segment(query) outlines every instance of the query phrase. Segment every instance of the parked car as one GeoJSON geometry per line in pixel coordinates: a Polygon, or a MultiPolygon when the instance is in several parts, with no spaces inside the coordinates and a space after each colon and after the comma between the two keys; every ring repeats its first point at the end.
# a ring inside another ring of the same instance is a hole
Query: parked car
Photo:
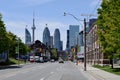
{"type": "Polygon", "coordinates": [[[35,62],[34,56],[30,56],[30,60],[28,61],[32,62],[35,62]]]}
{"type": "Polygon", "coordinates": [[[34,56],[35,62],[39,62],[40,60],[39,56],[35,56],[35,58],[34,56]]]}
{"type": "Polygon", "coordinates": [[[61,59],[60,58],[59,63],[63,63],[65,62],[61,59]]]}
{"type": "Polygon", "coordinates": [[[44,62],[48,62],[48,59],[44,59],[44,62]]]}
{"type": "Polygon", "coordinates": [[[50,62],[55,62],[55,60],[53,59],[51,59],[50,62]]]}

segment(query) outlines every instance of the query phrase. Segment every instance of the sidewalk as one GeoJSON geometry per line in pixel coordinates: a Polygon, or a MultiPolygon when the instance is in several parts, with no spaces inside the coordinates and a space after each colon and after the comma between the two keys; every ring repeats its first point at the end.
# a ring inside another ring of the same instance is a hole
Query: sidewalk
{"type": "MultiPolygon", "coordinates": [[[[86,71],[84,72],[91,76],[95,78],[97,80],[120,80],[120,76],[118,75],[113,74],[99,69],[97,68],[92,67],[91,65],[87,64],[86,71]]],[[[84,71],[84,64],[83,63],[79,63],[78,66],[79,69],[80,67],[80,70],[84,71]]]]}

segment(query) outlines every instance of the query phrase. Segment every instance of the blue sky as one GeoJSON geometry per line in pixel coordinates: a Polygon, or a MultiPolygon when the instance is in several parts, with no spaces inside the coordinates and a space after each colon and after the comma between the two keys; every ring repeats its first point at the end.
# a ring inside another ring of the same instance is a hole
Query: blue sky
{"type": "Polygon", "coordinates": [[[27,24],[28,31],[32,32],[31,27],[32,27],[33,11],[35,14],[35,23],[36,27],[35,34],[35,40],[37,40],[37,39],[42,41],[42,37],[44,28],[45,28],[45,24],[48,24],[48,27],[50,31],[51,36],[53,36],[55,28],[59,28],[61,35],[61,40],[62,40],[64,45],[64,49],[65,49],[66,43],[66,30],[69,29],[69,25],[80,25],[80,29],[82,29],[82,28],[80,24],[84,22],[80,22],[80,23],[77,21],[71,16],[67,15],[68,16],[63,16],[64,11],[65,12],[73,14],[77,17],[82,20],[85,18],[83,17],[87,18],[87,16],[81,16],[81,14],[97,14],[97,8],[99,7],[100,3],[101,0],[1,0],[0,3],[0,13],[2,13],[4,24],[5,22],[7,31],[11,31],[12,32],[18,36],[22,38],[22,39],[24,43],[24,38],[25,32],[24,30],[27,24]]]}

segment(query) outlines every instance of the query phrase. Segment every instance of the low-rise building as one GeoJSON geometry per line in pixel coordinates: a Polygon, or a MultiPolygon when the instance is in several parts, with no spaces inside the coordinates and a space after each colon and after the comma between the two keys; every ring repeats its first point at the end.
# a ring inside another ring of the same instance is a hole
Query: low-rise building
{"type": "Polygon", "coordinates": [[[110,63],[109,58],[108,60],[108,55],[104,54],[102,51],[102,47],[100,46],[99,39],[97,33],[97,29],[98,31],[97,27],[99,26],[95,25],[92,25],[91,29],[90,30],[87,35],[87,42],[88,42],[86,50],[87,50],[86,53],[87,51],[86,55],[87,61],[86,59],[87,63],[94,65],[98,64],[99,65],[105,65],[110,63]]]}

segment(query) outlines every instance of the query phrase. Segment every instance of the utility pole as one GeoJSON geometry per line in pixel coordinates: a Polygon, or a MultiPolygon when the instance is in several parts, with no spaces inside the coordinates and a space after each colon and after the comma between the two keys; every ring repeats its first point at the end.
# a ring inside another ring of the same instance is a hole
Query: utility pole
{"type": "Polygon", "coordinates": [[[84,17],[84,20],[81,20],[73,15],[74,14],[66,13],[64,11],[64,16],[69,15],[70,15],[79,22],[82,21],[84,21],[84,71],[86,71],[86,19],[84,17]]]}
{"type": "Polygon", "coordinates": [[[87,46],[86,41],[86,35],[87,37],[86,33],[87,35],[86,28],[86,24],[87,26],[86,22],[90,22],[88,21],[90,17],[93,17],[91,16],[97,17],[99,15],[91,14],[81,14],[81,16],[86,16],[87,17],[87,21],[84,17],[84,71],[86,71],[86,60],[87,62],[86,57],[87,59],[86,54],[87,54],[86,51],[86,44],[87,46]]]}
{"type": "Polygon", "coordinates": [[[20,60],[19,55],[19,47],[20,39],[19,41],[20,38],[18,36],[18,46],[17,50],[18,56],[18,67],[20,64],[19,58],[20,60]]]}
{"type": "Polygon", "coordinates": [[[84,71],[86,71],[86,19],[84,17],[84,71]]]}

